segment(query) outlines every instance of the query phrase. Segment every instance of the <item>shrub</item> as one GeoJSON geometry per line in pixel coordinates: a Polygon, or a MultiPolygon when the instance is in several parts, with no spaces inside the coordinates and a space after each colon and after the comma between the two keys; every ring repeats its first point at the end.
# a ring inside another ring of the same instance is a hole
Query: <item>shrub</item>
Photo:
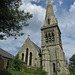
{"type": "Polygon", "coordinates": [[[28,73],[34,73],[35,71],[35,69],[31,68],[27,68],[27,66],[26,65],[22,65],[22,71],[28,73]]]}
{"type": "Polygon", "coordinates": [[[16,70],[20,70],[22,66],[22,62],[20,58],[19,60],[19,54],[17,54],[12,61],[10,65],[11,68],[16,70]]]}
{"type": "Polygon", "coordinates": [[[47,72],[42,69],[42,67],[38,67],[35,72],[36,74],[43,75],[47,75],[47,72]]]}
{"type": "Polygon", "coordinates": [[[27,66],[25,65],[22,66],[24,72],[29,73],[41,75],[47,75],[47,72],[42,69],[42,67],[32,68],[27,68],[27,66]]]}
{"type": "Polygon", "coordinates": [[[0,69],[0,75],[12,75],[12,74],[8,72],[8,71],[4,69],[0,69]]]}

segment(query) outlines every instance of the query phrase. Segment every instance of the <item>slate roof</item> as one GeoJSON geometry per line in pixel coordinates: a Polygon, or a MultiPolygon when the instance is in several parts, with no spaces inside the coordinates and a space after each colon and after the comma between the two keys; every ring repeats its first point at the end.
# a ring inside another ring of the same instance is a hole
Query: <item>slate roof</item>
{"type": "Polygon", "coordinates": [[[11,59],[15,58],[14,57],[13,55],[0,48],[0,56],[11,59]]]}
{"type": "Polygon", "coordinates": [[[34,42],[32,42],[35,47],[39,53],[40,55],[41,53],[41,48],[37,46],[34,42]]]}

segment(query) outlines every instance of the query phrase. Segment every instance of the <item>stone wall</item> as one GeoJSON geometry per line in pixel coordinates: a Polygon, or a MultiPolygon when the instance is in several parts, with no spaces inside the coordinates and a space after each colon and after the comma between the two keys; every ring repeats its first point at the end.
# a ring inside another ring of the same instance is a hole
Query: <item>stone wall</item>
{"type": "Polygon", "coordinates": [[[1,57],[0,60],[0,68],[5,68],[6,70],[7,67],[8,59],[3,57],[1,57]]]}

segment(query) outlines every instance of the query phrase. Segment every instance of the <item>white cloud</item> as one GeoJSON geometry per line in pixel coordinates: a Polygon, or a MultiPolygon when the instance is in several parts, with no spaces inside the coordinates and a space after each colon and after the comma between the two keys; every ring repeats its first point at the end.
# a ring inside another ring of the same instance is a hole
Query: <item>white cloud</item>
{"type": "Polygon", "coordinates": [[[55,0],[51,0],[51,3],[55,2],[53,1],[55,0]]]}
{"type": "Polygon", "coordinates": [[[75,10],[75,1],[72,6],[71,4],[70,10],[69,8],[69,11],[63,10],[62,8],[63,14],[57,16],[58,18],[60,30],[62,31],[62,35],[63,47],[66,54],[66,58],[69,59],[75,52],[75,45],[74,47],[75,43],[75,34],[74,36],[75,32],[75,12],[74,14],[75,10]]]}
{"type": "Polygon", "coordinates": [[[60,7],[63,3],[61,0],[59,0],[59,5],[60,7]]]}
{"type": "MultiPolygon", "coordinates": [[[[20,9],[25,11],[26,12],[28,11],[33,14],[33,18],[29,21],[30,23],[31,24],[27,27],[24,27],[23,32],[26,34],[20,37],[19,36],[17,40],[15,40],[12,38],[8,38],[8,39],[4,41],[0,40],[0,47],[9,52],[15,55],[21,47],[25,41],[28,35],[30,35],[31,40],[37,44],[37,45],[41,46],[41,33],[40,29],[43,25],[44,23],[46,8],[45,10],[42,6],[38,6],[35,4],[31,4],[31,2],[32,0],[24,0],[23,3],[24,3],[20,8],[20,9]]],[[[75,16],[74,11],[75,13],[75,1],[72,6],[71,4],[70,10],[69,8],[69,12],[65,10],[61,9],[63,10],[63,14],[59,14],[57,17],[59,22],[58,26],[59,24],[60,29],[62,32],[63,47],[66,54],[66,57],[69,59],[72,55],[73,54],[75,53],[75,41],[74,43],[75,39],[74,40],[75,36],[75,16]]],[[[53,7],[55,12],[58,11],[57,8],[59,6],[55,5],[53,7]]],[[[62,4],[60,1],[60,5],[62,4]]],[[[33,0],[35,1],[36,1],[38,0],[33,0]]]]}
{"type": "Polygon", "coordinates": [[[21,0],[25,3],[28,3],[33,1],[34,2],[40,3],[39,2],[43,0],[21,0]]]}
{"type": "Polygon", "coordinates": [[[71,4],[71,6],[69,10],[70,13],[75,13],[75,1],[72,6],[71,4]]]}
{"type": "Polygon", "coordinates": [[[57,11],[57,5],[54,5],[53,7],[55,14],[57,11]]]}
{"type": "Polygon", "coordinates": [[[28,11],[33,14],[33,17],[30,21],[30,25],[29,26],[25,28],[25,33],[26,35],[30,35],[31,40],[35,42],[37,45],[41,46],[41,30],[40,30],[44,23],[45,16],[46,8],[45,10],[42,6],[38,6],[35,4],[32,5],[31,3],[27,3],[27,4],[24,3],[22,7],[21,5],[21,9],[26,9],[23,11],[27,12],[28,11]],[[25,8],[25,6],[26,6],[26,7],[25,8]],[[27,9],[27,7],[28,7],[28,8],[27,9]],[[35,32],[35,33],[34,34],[34,32],[35,32]]]}
{"type": "MultiPolygon", "coordinates": [[[[15,55],[16,55],[16,54],[19,50],[25,41],[28,35],[30,35],[30,39],[35,43],[40,46],[41,46],[41,32],[40,28],[43,26],[44,22],[46,9],[45,10],[42,6],[38,6],[35,4],[31,4],[30,0],[25,0],[23,4],[20,8],[20,9],[25,11],[26,13],[27,11],[33,14],[32,20],[31,18],[29,21],[30,25],[28,27],[24,27],[22,31],[26,34],[22,36],[17,38],[17,40],[15,40],[15,39],[11,37],[6,40],[0,40],[0,48],[1,48],[15,55]]],[[[34,0],[36,1],[38,0],[34,0]]]]}

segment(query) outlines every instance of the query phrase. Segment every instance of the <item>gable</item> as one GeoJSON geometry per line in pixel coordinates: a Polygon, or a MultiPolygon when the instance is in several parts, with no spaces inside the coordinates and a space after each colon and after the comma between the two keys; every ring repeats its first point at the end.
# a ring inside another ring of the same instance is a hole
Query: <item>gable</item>
{"type": "Polygon", "coordinates": [[[24,43],[19,51],[20,52],[25,52],[26,48],[29,48],[31,50],[29,51],[34,50],[35,50],[35,53],[37,51],[39,55],[41,52],[41,48],[37,46],[34,42],[31,41],[29,37],[28,37],[26,41],[24,43]]]}

